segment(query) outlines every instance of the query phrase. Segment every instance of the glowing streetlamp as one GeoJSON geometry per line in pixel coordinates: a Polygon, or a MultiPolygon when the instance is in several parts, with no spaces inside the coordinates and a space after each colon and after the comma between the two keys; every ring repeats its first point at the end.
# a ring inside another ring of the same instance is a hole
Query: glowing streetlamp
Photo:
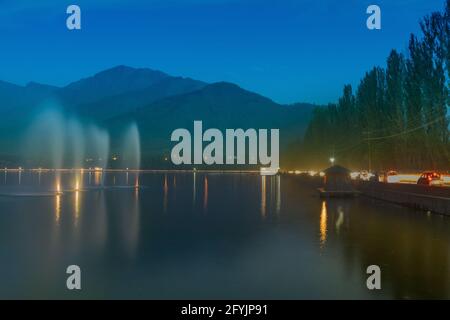
{"type": "Polygon", "coordinates": [[[330,161],[332,165],[334,165],[335,159],[336,158],[332,157],[328,160],[330,161]]]}

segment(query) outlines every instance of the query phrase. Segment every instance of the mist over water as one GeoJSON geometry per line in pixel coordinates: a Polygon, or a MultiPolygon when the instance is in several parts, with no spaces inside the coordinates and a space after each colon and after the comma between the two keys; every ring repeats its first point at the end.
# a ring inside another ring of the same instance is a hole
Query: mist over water
{"type": "Polygon", "coordinates": [[[54,109],[47,109],[36,116],[29,129],[26,135],[24,151],[24,158],[27,163],[32,163],[38,166],[43,166],[51,168],[61,168],[63,164],[65,143],[64,142],[64,124],[65,120],[60,112],[54,109]]]}
{"type": "Polygon", "coordinates": [[[119,169],[131,169],[136,170],[140,169],[141,157],[141,152],[139,132],[137,125],[133,122],[121,132],[115,132],[113,136],[117,138],[115,153],[111,153],[111,136],[107,129],[91,122],[72,115],[68,115],[57,107],[47,107],[36,115],[32,121],[25,135],[22,157],[27,166],[34,168],[39,167],[51,169],[72,169],[95,168],[107,169],[113,160],[114,166],[119,169]]]}
{"type": "Polygon", "coordinates": [[[70,118],[67,122],[66,138],[68,142],[67,147],[68,145],[67,151],[65,155],[66,159],[65,163],[69,163],[72,168],[78,169],[83,168],[85,160],[86,137],[81,124],[76,118],[70,118]]]}
{"type": "Polygon", "coordinates": [[[140,168],[141,154],[140,142],[139,131],[137,126],[134,122],[126,130],[123,136],[120,147],[122,151],[122,156],[119,160],[120,166],[123,168],[127,168],[135,170],[140,168]]]}
{"type": "Polygon", "coordinates": [[[106,130],[99,128],[92,124],[87,128],[88,151],[87,153],[89,157],[86,162],[91,163],[95,166],[105,169],[108,164],[110,145],[110,141],[109,134],[106,130]]]}

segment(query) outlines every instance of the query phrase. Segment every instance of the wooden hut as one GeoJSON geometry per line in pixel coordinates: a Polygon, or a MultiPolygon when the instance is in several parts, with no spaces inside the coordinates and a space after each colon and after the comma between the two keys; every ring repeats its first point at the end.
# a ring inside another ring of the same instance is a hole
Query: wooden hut
{"type": "Polygon", "coordinates": [[[348,169],[338,165],[335,165],[324,170],[324,176],[323,187],[318,189],[321,197],[345,197],[354,196],[356,193],[351,183],[350,172],[348,169]]]}

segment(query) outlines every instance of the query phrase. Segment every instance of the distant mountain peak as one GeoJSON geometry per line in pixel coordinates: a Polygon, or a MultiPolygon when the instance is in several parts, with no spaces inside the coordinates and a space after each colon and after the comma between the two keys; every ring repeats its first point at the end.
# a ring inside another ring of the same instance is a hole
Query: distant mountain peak
{"type": "Polygon", "coordinates": [[[99,72],[94,75],[93,77],[109,76],[114,75],[136,75],[140,74],[145,75],[150,75],[154,76],[157,75],[163,78],[164,77],[168,77],[169,75],[161,71],[147,68],[136,68],[124,65],[119,65],[99,72]]]}
{"type": "Polygon", "coordinates": [[[61,93],[66,99],[66,101],[73,101],[77,103],[86,103],[101,99],[108,96],[112,96],[133,91],[141,90],[151,86],[165,79],[171,77],[167,74],[162,72],[144,68],[134,68],[123,65],[120,65],[115,67],[102,71],[90,77],[84,78],[70,84],[63,88],[61,93]]]}
{"type": "MultiPolygon", "coordinates": [[[[211,84],[185,77],[174,77],[163,72],[145,68],[135,68],[124,65],[119,65],[59,88],[36,82],[30,82],[25,86],[0,81],[0,108],[5,116],[0,117],[0,145],[9,143],[9,137],[25,132],[28,124],[33,121],[33,116],[41,110],[43,102],[54,101],[68,114],[79,117],[80,121],[88,123],[94,122],[107,128],[111,136],[111,148],[122,148],[123,129],[128,127],[131,121],[138,125],[142,151],[145,156],[159,158],[171,148],[170,135],[175,128],[189,128],[195,120],[203,120],[206,126],[216,128],[279,128],[283,133],[283,146],[302,136],[310,117],[312,109],[309,105],[288,108],[261,95],[245,89],[233,83],[222,81],[211,84]]],[[[12,154],[21,152],[14,146],[10,146],[7,151],[12,154]]]]}
{"type": "Polygon", "coordinates": [[[133,70],[137,69],[129,66],[123,65],[118,65],[113,67],[112,67],[108,69],[103,70],[105,71],[110,70],[133,70]]]}
{"type": "Polygon", "coordinates": [[[236,84],[230,82],[222,81],[218,81],[220,82],[216,82],[209,85],[208,87],[213,88],[226,88],[239,89],[244,90],[236,84]]]}
{"type": "Polygon", "coordinates": [[[32,81],[31,81],[26,84],[26,88],[32,89],[36,89],[53,90],[57,90],[58,88],[58,87],[51,85],[44,84],[32,81]]]}

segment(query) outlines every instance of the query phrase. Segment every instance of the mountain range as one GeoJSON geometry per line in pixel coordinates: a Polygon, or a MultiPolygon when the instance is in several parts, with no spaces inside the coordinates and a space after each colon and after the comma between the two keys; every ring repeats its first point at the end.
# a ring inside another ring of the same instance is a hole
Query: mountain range
{"type": "Polygon", "coordinates": [[[125,66],[118,66],[71,83],[63,87],[59,87],[32,82],[22,86],[0,81],[0,151],[0,162],[6,164],[20,160],[20,149],[18,145],[22,136],[37,114],[48,105],[56,105],[65,113],[78,117],[81,121],[92,122],[109,130],[113,151],[120,152],[118,142],[123,127],[133,122],[137,124],[140,135],[142,152],[144,159],[153,159],[149,165],[158,165],[158,160],[167,157],[173,144],[170,140],[170,133],[177,128],[192,129],[193,120],[202,120],[204,127],[227,128],[280,128],[280,143],[282,150],[295,141],[301,139],[308,123],[315,105],[304,103],[285,105],[279,104],[266,97],[246,90],[235,84],[226,82],[210,83],[183,77],[175,77],[162,72],[144,68],[133,68],[125,66]]]}

